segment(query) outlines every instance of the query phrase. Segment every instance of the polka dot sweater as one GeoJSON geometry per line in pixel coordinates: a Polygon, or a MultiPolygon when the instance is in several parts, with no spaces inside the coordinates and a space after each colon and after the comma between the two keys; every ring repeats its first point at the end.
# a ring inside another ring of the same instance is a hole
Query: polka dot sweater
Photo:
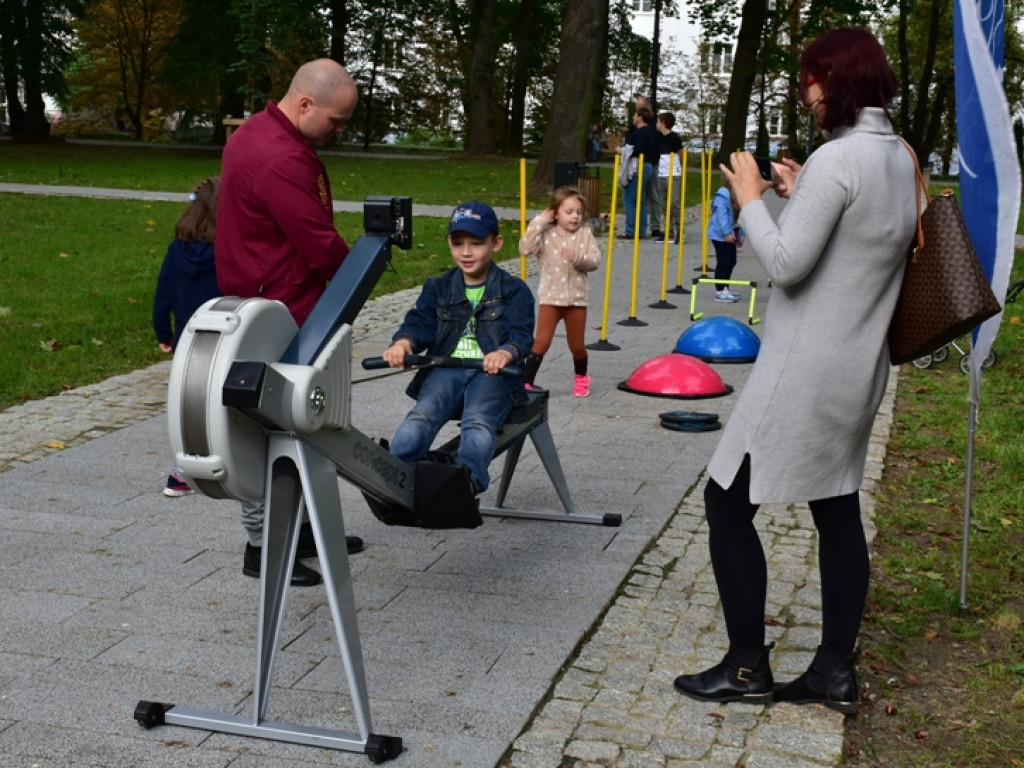
{"type": "Polygon", "coordinates": [[[538,257],[540,278],[537,293],[538,303],[556,306],[588,306],[588,273],[597,269],[600,265],[601,256],[599,247],[589,227],[585,225],[574,233],[545,222],[540,215],[531,221],[519,244],[520,253],[527,257],[538,257]]]}

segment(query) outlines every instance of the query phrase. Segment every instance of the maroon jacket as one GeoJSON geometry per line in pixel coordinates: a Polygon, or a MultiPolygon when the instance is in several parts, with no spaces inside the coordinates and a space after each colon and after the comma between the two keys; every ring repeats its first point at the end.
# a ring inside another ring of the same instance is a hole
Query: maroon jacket
{"type": "Polygon", "coordinates": [[[316,152],[272,101],[264,111],[253,116],[234,132],[223,152],[216,235],[216,270],[219,287],[225,296],[260,297],[281,300],[287,307],[300,327],[350,250],[334,227],[331,191],[326,172],[316,152]]]}

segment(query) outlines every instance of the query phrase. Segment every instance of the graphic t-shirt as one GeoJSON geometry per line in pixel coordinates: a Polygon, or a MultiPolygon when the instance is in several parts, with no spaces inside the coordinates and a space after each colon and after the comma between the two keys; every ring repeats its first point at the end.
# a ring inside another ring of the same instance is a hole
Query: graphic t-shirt
{"type": "MultiPolygon", "coordinates": [[[[451,357],[466,359],[482,359],[484,355],[475,337],[476,327],[476,319],[474,314],[467,324],[466,329],[456,348],[452,353],[451,357]]],[[[485,288],[485,284],[471,286],[467,285],[464,293],[474,310],[482,298],[485,288]]]]}

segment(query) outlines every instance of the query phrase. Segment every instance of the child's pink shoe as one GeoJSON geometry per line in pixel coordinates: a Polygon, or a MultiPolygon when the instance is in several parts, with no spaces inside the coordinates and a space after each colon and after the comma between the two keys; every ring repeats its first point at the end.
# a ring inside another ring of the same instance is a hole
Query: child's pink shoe
{"type": "Polygon", "coordinates": [[[528,383],[524,383],[524,388],[528,391],[532,391],[534,388],[532,384],[528,383]]]}
{"type": "Polygon", "coordinates": [[[590,388],[591,378],[587,375],[575,375],[575,380],[572,395],[575,397],[587,397],[590,393],[590,388]]]}

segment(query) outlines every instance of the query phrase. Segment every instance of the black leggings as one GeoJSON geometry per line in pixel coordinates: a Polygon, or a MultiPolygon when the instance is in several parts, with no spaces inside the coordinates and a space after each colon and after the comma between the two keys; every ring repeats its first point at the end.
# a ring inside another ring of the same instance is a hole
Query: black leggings
{"type": "MultiPolygon", "coordinates": [[[[753,521],[759,506],[749,503],[750,459],[747,455],[729,489],[724,489],[712,479],[708,480],[705,491],[706,517],[708,521],[710,555],[722,603],[730,644],[735,647],[749,649],[762,648],[765,643],[765,607],[767,587],[767,567],[763,548],[753,521]]],[[[869,556],[861,517],[858,492],[809,502],[818,537],[823,609],[821,647],[844,657],[851,656],[855,647],[869,581],[869,556]]]]}

